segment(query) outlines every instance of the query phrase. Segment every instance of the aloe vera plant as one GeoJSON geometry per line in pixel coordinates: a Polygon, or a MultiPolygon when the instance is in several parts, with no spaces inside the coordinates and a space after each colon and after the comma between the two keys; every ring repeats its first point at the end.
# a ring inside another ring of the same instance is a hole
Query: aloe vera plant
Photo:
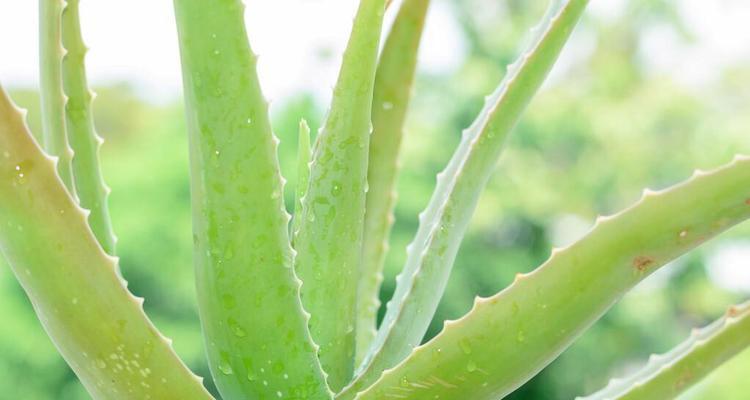
{"type": "MultiPolygon", "coordinates": [[[[618,214],[599,218],[588,234],[567,248],[553,250],[545,263],[493,297],[476,298],[473,309],[460,319],[446,322],[441,334],[421,344],[448,281],[455,257],[480,195],[513,128],[550,71],[586,7],[588,0],[554,0],[530,39],[469,128],[436,183],[381,324],[376,323],[380,282],[393,216],[399,152],[429,0],[403,0],[380,51],[384,14],[392,11],[387,0],[361,0],[326,120],[313,143],[305,120],[300,123],[294,216],[285,210],[277,147],[243,17],[245,8],[240,0],[174,0],[182,64],[191,163],[195,276],[200,316],[211,374],[223,399],[500,399],[521,386],[564,351],[630,289],[660,267],[750,217],[750,157],[737,156],[731,163],[708,172],[697,171],[689,180],[659,192],[646,191],[638,202],[618,214]]],[[[120,272],[97,152],[102,141],[95,132],[85,70],[77,0],[40,0],[43,143],[38,144],[25,125],[22,113],[2,90],[0,101],[0,250],[28,295],[43,326],[90,394],[97,399],[208,399],[212,397],[143,312],[141,299],[132,296],[120,272]]],[[[588,397],[592,399],[662,399],[676,396],[750,344],[750,307],[745,304],[729,308],[727,314],[663,356],[654,356],[644,368],[588,397]]]]}

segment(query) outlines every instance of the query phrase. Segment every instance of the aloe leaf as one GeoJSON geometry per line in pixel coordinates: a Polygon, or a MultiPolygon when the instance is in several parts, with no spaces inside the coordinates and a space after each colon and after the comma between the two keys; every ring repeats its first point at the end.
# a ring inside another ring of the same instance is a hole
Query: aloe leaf
{"type": "Polygon", "coordinates": [[[88,89],[84,60],[87,50],[81,36],[78,5],[80,0],[68,0],[62,14],[62,43],[66,52],[62,62],[63,90],[68,99],[65,105],[66,125],[68,139],[73,150],[72,167],[76,191],[80,204],[83,208],[91,211],[88,220],[94,233],[104,250],[111,255],[115,254],[116,239],[112,229],[107,200],[110,190],[104,183],[99,163],[99,150],[103,141],[95,131],[91,105],[94,93],[88,89]]]}
{"type": "Polygon", "coordinates": [[[72,164],[71,165],[73,154],[67,139],[65,114],[65,97],[63,93],[62,72],[62,63],[64,52],[62,45],[62,13],[64,6],[64,0],[39,0],[40,52],[40,94],[41,100],[44,147],[47,153],[58,158],[57,168],[58,174],[68,190],[75,196],[75,189],[73,185],[72,164]]]}
{"type": "Polygon", "coordinates": [[[612,380],[606,388],[589,396],[577,398],[583,400],[602,400],[611,399],[626,400],[673,399],[714,370],[750,345],[750,302],[744,304],[731,307],[723,317],[702,329],[693,331],[690,337],[666,354],[651,356],[646,366],[626,378],[612,380]]]}
{"type": "Polygon", "coordinates": [[[78,206],[58,177],[54,160],[45,155],[27,130],[21,114],[0,87],[0,222],[0,250],[29,297],[42,324],[56,346],[94,399],[211,399],[198,378],[189,371],[172,350],[170,341],[161,335],[143,313],[142,299],[134,297],[127,289],[117,272],[117,259],[103,252],[87,223],[87,211],[78,206]]]}
{"type": "Polygon", "coordinates": [[[383,277],[382,272],[388,247],[388,239],[394,220],[393,209],[396,200],[395,183],[398,170],[398,156],[416,69],[418,49],[430,0],[406,0],[402,5],[391,29],[380,57],[374,87],[372,114],[373,131],[371,137],[369,153],[368,183],[369,189],[367,193],[361,268],[359,283],[357,322],[356,330],[357,338],[356,364],[361,363],[376,334],[376,316],[380,305],[379,292],[383,277]]]}
{"type": "Polygon", "coordinates": [[[321,347],[319,356],[324,369],[329,375],[328,382],[332,389],[338,390],[350,380],[354,368],[357,289],[365,210],[367,168],[371,123],[372,97],[378,49],[385,5],[384,0],[361,0],[334,93],[330,111],[314,147],[309,187],[303,201],[303,222],[295,238],[296,268],[303,282],[301,300],[311,315],[310,325],[313,338],[321,347]]]}
{"type": "Polygon", "coordinates": [[[545,367],[598,319],[625,293],[644,278],[664,264],[750,216],[750,157],[737,157],[734,162],[710,173],[697,173],[689,181],[662,192],[645,191],[642,199],[629,209],[610,217],[601,217],[586,236],[568,248],[554,250],[548,261],[528,275],[519,274],[513,284],[492,298],[477,298],[471,311],[459,320],[446,322],[442,332],[426,344],[419,347],[401,364],[385,372],[377,382],[358,396],[359,400],[378,399],[401,396],[406,398],[475,399],[497,399],[509,394],[545,367]]]}
{"type": "Polygon", "coordinates": [[[299,230],[303,220],[301,216],[303,207],[302,200],[305,196],[309,184],[311,152],[310,129],[306,120],[302,119],[299,126],[298,149],[297,179],[295,192],[294,213],[292,224],[292,232],[294,236],[299,230]]]}
{"type": "Polygon", "coordinates": [[[283,179],[280,174],[277,153],[278,141],[272,133],[266,101],[263,97],[257,74],[257,58],[251,51],[243,19],[244,6],[240,0],[174,0],[181,52],[189,134],[192,183],[194,250],[199,309],[211,370],[222,396],[232,399],[270,399],[275,398],[324,399],[331,398],[307,326],[308,318],[302,308],[299,296],[300,282],[295,276],[288,227],[290,217],[283,205],[283,179]]]}
{"type": "Polygon", "coordinates": [[[419,344],[427,328],[445,288],[457,250],[480,194],[490,177],[507,135],[512,129],[525,107],[541,84],[554,63],[587,4],[587,0],[571,0],[553,2],[538,28],[533,29],[536,34],[517,62],[509,67],[505,78],[496,90],[487,100],[485,106],[472,126],[465,131],[458,148],[445,170],[439,174],[435,191],[426,209],[420,216],[420,225],[414,240],[409,246],[405,268],[399,276],[393,298],[389,301],[385,317],[374,342],[353,383],[341,393],[340,398],[347,399],[374,382],[382,371],[393,366],[405,358],[414,347],[419,344]]]}

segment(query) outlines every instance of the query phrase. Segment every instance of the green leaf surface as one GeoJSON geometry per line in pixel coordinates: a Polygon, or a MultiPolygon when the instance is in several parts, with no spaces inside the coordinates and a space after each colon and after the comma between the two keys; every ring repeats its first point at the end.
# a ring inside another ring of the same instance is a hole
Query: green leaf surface
{"type": "Polygon", "coordinates": [[[335,89],[329,114],[315,144],[311,166],[309,188],[303,200],[303,221],[294,240],[297,253],[295,268],[303,282],[301,300],[311,315],[310,325],[313,338],[321,347],[319,356],[324,369],[329,374],[328,382],[333,390],[339,390],[350,380],[354,367],[357,288],[361,256],[367,182],[367,170],[371,122],[372,97],[378,50],[385,7],[384,0],[361,0],[335,89]]]}
{"type": "Polygon", "coordinates": [[[310,128],[306,120],[302,119],[299,126],[298,149],[297,172],[297,178],[295,194],[294,213],[292,224],[292,232],[294,236],[298,232],[303,221],[302,214],[303,205],[301,200],[304,198],[309,185],[310,169],[311,151],[310,128]]]}
{"type": "Polygon", "coordinates": [[[256,68],[257,59],[250,48],[244,23],[244,6],[240,0],[174,0],[179,35],[190,144],[195,261],[199,309],[211,370],[222,396],[229,399],[328,399],[330,395],[308,329],[308,320],[299,298],[300,282],[295,276],[288,230],[289,216],[283,205],[283,180],[280,174],[277,155],[278,140],[273,136],[268,115],[268,106],[262,95],[256,68]]]}
{"type": "Polygon", "coordinates": [[[187,369],[172,350],[170,341],[163,337],[145,316],[142,309],[143,300],[133,296],[117,273],[117,259],[103,252],[86,221],[87,212],[77,205],[58,177],[53,160],[47,157],[28,132],[21,113],[0,88],[0,232],[0,250],[29,297],[42,324],[60,352],[93,398],[105,400],[119,399],[188,400],[211,399],[198,378],[187,369]]]}
{"type": "Polygon", "coordinates": [[[411,95],[416,68],[419,45],[430,0],[406,0],[402,5],[391,29],[380,57],[374,88],[372,114],[373,131],[371,137],[369,153],[368,184],[361,267],[357,308],[357,340],[356,365],[362,362],[376,334],[376,317],[380,305],[379,292],[383,277],[382,272],[388,247],[388,240],[394,219],[393,210],[396,199],[395,185],[398,169],[398,159],[406,116],[411,95]]]}
{"type": "Polygon", "coordinates": [[[552,67],[587,4],[586,0],[556,1],[551,5],[539,26],[533,30],[534,34],[530,43],[517,62],[509,66],[506,76],[494,93],[487,100],[485,106],[472,126],[465,130],[458,148],[445,170],[438,175],[436,188],[426,209],[420,216],[420,225],[414,240],[409,246],[405,268],[399,276],[393,298],[389,301],[385,317],[370,351],[359,370],[353,383],[338,396],[342,399],[349,399],[375,381],[385,369],[392,367],[405,358],[413,348],[419,344],[426,331],[443,293],[459,246],[480,194],[493,171],[506,137],[552,67]]]}
{"type": "Polygon", "coordinates": [[[75,189],[73,185],[72,162],[73,153],[67,140],[65,113],[65,97],[63,93],[62,72],[62,63],[64,51],[62,45],[62,13],[64,6],[64,0],[39,0],[40,68],[40,90],[44,147],[47,153],[58,158],[57,168],[58,174],[68,190],[75,196],[75,189]]]}
{"type": "Polygon", "coordinates": [[[99,150],[103,141],[95,131],[91,104],[93,100],[93,94],[88,87],[84,61],[87,49],[83,43],[80,26],[78,0],[68,0],[62,14],[62,42],[66,52],[62,64],[63,87],[67,100],[65,105],[66,127],[69,141],[73,151],[72,166],[76,191],[81,207],[91,211],[88,220],[95,235],[104,250],[111,255],[115,254],[116,237],[113,232],[107,201],[110,190],[104,183],[99,162],[99,150]]]}
{"type": "Polygon", "coordinates": [[[606,388],[589,396],[577,398],[581,400],[650,400],[673,399],[706,376],[715,369],[750,346],[750,302],[731,307],[723,317],[702,329],[693,331],[690,337],[666,354],[651,356],[646,366],[625,378],[612,380],[606,388]]]}
{"type": "Polygon", "coordinates": [[[387,372],[372,386],[357,396],[361,400],[395,398],[488,400],[502,398],[526,382],[554,359],[599,318],[626,292],[659,267],[750,216],[750,157],[737,157],[733,163],[710,173],[697,173],[689,181],[662,192],[644,192],[643,198],[632,207],[614,216],[600,217],[592,229],[584,238],[567,248],[554,250],[549,260],[531,274],[518,276],[513,284],[493,297],[477,299],[472,310],[458,321],[447,322],[442,332],[426,344],[419,347],[402,363],[387,372]]]}

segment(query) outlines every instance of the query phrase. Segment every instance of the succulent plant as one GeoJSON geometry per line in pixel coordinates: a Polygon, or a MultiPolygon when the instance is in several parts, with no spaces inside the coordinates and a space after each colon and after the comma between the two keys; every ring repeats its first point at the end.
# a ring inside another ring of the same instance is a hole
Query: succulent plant
{"type": "MultiPolygon", "coordinates": [[[[442,333],[421,344],[446,285],[464,233],[508,135],[552,67],[586,7],[587,0],[555,0],[471,126],[464,131],[461,142],[437,181],[381,324],[376,324],[380,283],[393,215],[399,151],[415,73],[418,48],[430,0],[404,0],[396,12],[387,0],[361,0],[326,120],[312,145],[308,124],[300,122],[298,172],[293,218],[285,209],[277,146],[244,23],[244,6],[240,0],[174,0],[182,62],[191,163],[195,273],[200,314],[210,370],[223,399],[499,399],[519,388],[567,348],[629,290],[664,264],[750,217],[750,158],[738,156],[729,164],[709,172],[698,171],[687,181],[660,192],[645,191],[640,201],[616,215],[599,217],[590,232],[568,248],[554,249],[546,262],[493,297],[477,298],[471,311],[457,321],[446,321],[442,333]],[[380,41],[385,11],[398,13],[381,51],[380,41]]],[[[25,125],[23,113],[2,90],[0,102],[0,249],[26,292],[47,333],[90,394],[97,399],[209,399],[213,397],[173,351],[170,342],[151,323],[120,273],[98,156],[101,141],[94,128],[84,65],[85,48],[80,34],[78,0],[40,0],[43,144],[38,144],[25,125]]],[[[727,314],[663,356],[656,356],[641,370],[604,388],[586,399],[661,399],[674,397],[750,344],[750,304],[729,307],[727,314]]]]}

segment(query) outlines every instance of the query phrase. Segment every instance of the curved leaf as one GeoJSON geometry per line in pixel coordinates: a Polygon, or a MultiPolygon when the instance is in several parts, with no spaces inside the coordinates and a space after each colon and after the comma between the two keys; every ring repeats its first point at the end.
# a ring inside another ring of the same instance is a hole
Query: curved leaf
{"type": "Polygon", "coordinates": [[[42,324],[57,348],[94,399],[117,399],[190,400],[212,399],[198,378],[185,367],[171,348],[171,342],[160,334],[143,313],[142,299],[136,298],[129,292],[117,272],[117,260],[103,252],[86,221],[87,212],[77,205],[58,177],[53,160],[45,156],[28,131],[19,112],[0,87],[0,222],[0,249],[29,297],[42,324]]]}
{"type": "Polygon", "coordinates": [[[516,63],[510,66],[506,76],[494,93],[487,100],[485,106],[472,126],[464,132],[461,142],[445,170],[439,174],[435,191],[426,209],[420,216],[420,225],[414,240],[409,246],[406,265],[397,279],[396,289],[374,343],[358,372],[354,382],[338,396],[343,399],[351,398],[378,378],[384,369],[390,368],[405,358],[414,347],[419,344],[433,316],[446,285],[459,246],[479,196],[494,169],[506,137],[514,126],[525,107],[541,84],[554,63],[587,4],[587,0],[559,0],[551,5],[530,44],[516,63]]]}
{"type": "Polygon", "coordinates": [[[303,200],[302,224],[294,239],[296,252],[295,267],[302,281],[302,302],[311,315],[310,324],[313,340],[321,346],[320,359],[324,369],[329,374],[328,382],[333,390],[338,390],[350,380],[354,367],[357,289],[365,209],[368,151],[370,134],[372,95],[378,49],[385,5],[384,0],[361,0],[335,89],[329,114],[315,144],[311,166],[309,187],[303,200]]]}
{"type": "Polygon", "coordinates": [[[651,356],[646,366],[626,378],[612,380],[606,388],[589,396],[577,398],[581,400],[655,400],[675,398],[717,368],[750,345],[750,302],[731,307],[723,317],[702,329],[694,331],[688,339],[666,354],[651,356]]]}
{"type": "Polygon", "coordinates": [[[374,87],[372,114],[373,130],[370,143],[367,181],[369,189],[367,193],[361,268],[359,280],[357,311],[357,364],[361,363],[376,334],[376,316],[380,305],[379,292],[383,277],[382,272],[388,245],[388,238],[394,221],[393,210],[396,198],[395,185],[398,168],[398,159],[405,120],[411,94],[416,69],[418,49],[430,0],[406,0],[402,5],[387,39],[379,61],[374,87]]]}
{"type": "Polygon", "coordinates": [[[94,233],[104,250],[111,255],[115,254],[116,238],[112,229],[107,200],[110,190],[104,183],[99,162],[99,150],[103,141],[95,131],[91,105],[94,93],[88,89],[84,60],[87,50],[81,37],[78,4],[80,0],[68,0],[62,14],[62,35],[63,45],[66,51],[62,64],[64,94],[68,97],[65,106],[68,138],[73,151],[72,166],[76,191],[81,207],[91,211],[88,219],[94,233]]]}
{"type": "Polygon", "coordinates": [[[551,258],[531,274],[518,276],[513,284],[495,296],[477,299],[472,310],[458,321],[447,322],[442,332],[426,344],[417,348],[405,361],[387,372],[372,386],[358,396],[360,400],[380,399],[392,397],[423,398],[491,400],[503,397],[522,385],[553,360],[600,317],[626,292],[659,267],[750,216],[750,157],[739,157],[729,165],[707,174],[699,172],[689,181],[662,192],[645,192],[643,198],[631,208],[611,217],[602,217],[585,237],[567,248],[553,251],[551,258]]]}
{"type": "Polygon", "coordinates": [[[73,154],[67,139],[65,115],[65,97],[63,93],[62,72],[62,63],[64,51],[62,44],[62,13],[64,6],[64,0],[39,0],[40,52],[40,89],[44,146],[47,153],[58,158],[57,169],[59,175],[68,190],[75,196],[75,189],[73,185],[72,164],[73,154]]]}
{"type": "Polygon", "coordinates": [[[295,191],[294,214],[292,222],[292,233],[294,236],[298,232],[303,221],[302,214],[303,205],[301,200],[304,198],[309,185],[310,169],[311,149],[310,128],[306,120],[302,119],[299,126],[297,172],[297,179],[295,191]]]}
{"type": "Polygon", "coordinates": [[[268,106],[262,95],[256,71],[256,56],[251,52],[243,20],[244,6],[240,0],[174,0],[179,35],[190,142],[194,236],[194,251],[199,309],[212,374],[222,395],[230,399],[271,399],[279,397],[301,399],[324,399],[330,396],[307,326],[308,319],[302,308],[299,296],[300,282],[295,276],[288,230],[289,216],[283,205],[283,185],[277,158],[278,140],[273,136],[268,115],[268,106]]]}

